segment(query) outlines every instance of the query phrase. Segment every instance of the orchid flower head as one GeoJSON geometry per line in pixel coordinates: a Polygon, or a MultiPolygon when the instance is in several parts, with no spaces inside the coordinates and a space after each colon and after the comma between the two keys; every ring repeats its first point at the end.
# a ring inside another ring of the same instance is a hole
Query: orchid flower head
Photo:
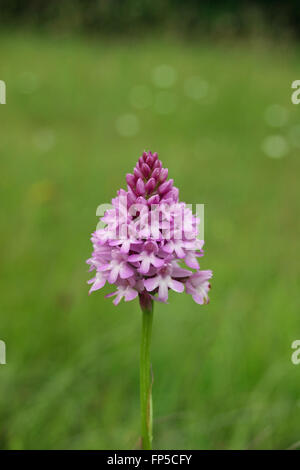
{"type": "Polygon", "coordinates": [[[87,282],[91,284],[90,293],[102,288],[108,283],[117,288],[105,297],[114,297],[113,303],[117,305],[123,297],[125,301],[131,301],[139,295],[141,300],[150,297],[154,300],[165,303],[168,301],[169,290],[190,294],[196,303],[201,304],[209,303],[208,295],[212,274],[210,270],[200,271],[199,258],[203,256],[204,241],[198,238],[199,218],[195,216],[185,203],[179,201],[179,192],[172,179],[168,179],[168,169],[164,168],[156,152],[143,152],[132,173],[126,174],[127,190],[120,189],[112,200],[112,205],[100,219],[102,226],[92,234],[93,253],[87,262],[90,266],[90,271],[95,271],[94,277],[87,282]]]}

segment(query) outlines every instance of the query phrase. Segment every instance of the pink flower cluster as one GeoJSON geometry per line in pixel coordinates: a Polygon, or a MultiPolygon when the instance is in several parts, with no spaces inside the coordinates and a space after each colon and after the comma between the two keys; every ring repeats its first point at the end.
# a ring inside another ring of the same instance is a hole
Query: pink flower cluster
{"type": "Polygon", "coordinates": [[[104,228],[98,228],[92,235],[93,251],[92,256],[87,262],[90,266],[90,271],[95,270],[96,274],[88,283],[92,284],[90,292],[100,289],[107,283],[116,285],[116,290],[105,297],[116,296],[113,302],[116,306],[123,297],[127,302],[140,295],[140,299],[147,293],[155,300],[167,302],[169,289],[181,293],[185,290],[199,304],[207,303],[212,270],[200,270],[198,259],[203,255],[203,248],[204,241],[197,238],[199,220],[183,202],[179,202],[179,191],[173,184],[173,180],[168,178],[168,170],[164,168],[156,153],[144,152],[140,158],[132,174],[126,174],[127,191],[120,189],[110,208],[100,220],[104,228]],[[182,267],[183,262],[186,266],[182,267]]]}

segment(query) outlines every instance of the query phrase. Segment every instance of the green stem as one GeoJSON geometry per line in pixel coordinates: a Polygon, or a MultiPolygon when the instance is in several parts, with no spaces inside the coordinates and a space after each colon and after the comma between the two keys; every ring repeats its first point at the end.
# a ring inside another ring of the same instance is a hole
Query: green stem
{"type": "Polygon", "coordinates": [[[153,300],[143,305],[141,301],[142,313],[142,331],[140,357],[140,395],[141,417],[142,445],[142,450],[151,450],[152,446],[152,378],[150,372],[151,365],[150,360],[150,349],[152,328],[153,316],[153,300]]]}

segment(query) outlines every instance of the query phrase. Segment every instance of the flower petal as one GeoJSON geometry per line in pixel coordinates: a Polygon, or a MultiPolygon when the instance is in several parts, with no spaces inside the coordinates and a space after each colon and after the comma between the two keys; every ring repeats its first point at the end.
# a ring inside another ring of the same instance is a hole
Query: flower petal
{"type": "Polygon", "coordinates": [[[125,262],[121,264],[120,269],[120,276],[122,279],[126,279],[132,276],[134,273],[133,269],[126,263],[125,262]]]}
{"type": "Polygon", "coordinates": [[[159,283],[159,279],[158,276],[154,276],[156,277],[145,279],[144,281],[144,285],[147,291],[152,291],[157,288],[159,283]]]}
{"type": "Polygon", "coordinates": [[[138,294],[138,291],[134,289],[130,288],[129,287],[126,291],[125,296],[125,302],[130,301],[136,298],[138,294]]]}
{"type": "Polygon", "coordinates": [[[131,262],[136,262],[141,260],[141,258],[140,254],[132,254],[134,255],[130,255],[128,258],[128,261],[131,262]]]}
{"type": "Polygon", "coordinates": [[[119,266],[115,266],[110,272],[108,278],[108,282],[111,284],[115,283],[118,277],[119,271],[119,266]]]}
{"type": "Polygon", "coordinates": [[[153,256],[151,261],[153,266],[156,266],[154,267],[158,268],[162,267],[165,261],[162,259],[155,256],[153,256]]]}
{"type": "Polygon", "coordinates": [[[177,292],[182,293],[184,290],[184,284],[176,280],[172,279],[171,280],[169,283],[169,287],[173,290],[177,292]]]}
{"type": "Polygon", "coordinates": [[[168,281],[164,279],[162,279],[159,284],[158,298],[163,302],[166,302],[168,299],[168,281]]]}
{"type": "Polygon", "coordinates": [[[187,266],[193,269],[199,269],[199,265],[196,257],[193,253],[189,252],[185,257],[185,260],[184,260],[187,266]]]}
{"type": "Polygon", "coordinates": [[[143,274],[147,274],[149,272],[150,264],[150,257],[144,257],[141,263],[140,272],[143,274]]]}
{"type": "Polygon", "coordinates": [[[197,293],[197,294],[192,295],[193,300],[197,303],[201,305],[205,304],[204,299],[202,295],[197,293]]]}

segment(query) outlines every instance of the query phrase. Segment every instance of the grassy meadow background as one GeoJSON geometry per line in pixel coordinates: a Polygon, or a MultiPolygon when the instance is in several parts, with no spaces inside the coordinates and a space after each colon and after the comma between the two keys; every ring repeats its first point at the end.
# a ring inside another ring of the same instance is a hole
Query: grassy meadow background
{"type": "Polygon", "coordinates": [[[97,225],[96,207],[111,200],[144,149],[156,150],[187,203],[205,203],[205,255],[200,266],[214,271],[210,304],[201,308],[188,296],[171,293],[169,305],[155,305],[152,356],[154,376],[154,449],[285,449],[300,441],[300,368],[291,363],[291,342],[300,338],[299,259],[299,235],[300,107],[291,104],[291,82],[300,78],[300,49],[296,43],[275,44],[266,40],[217,43],[201,41],[185,42],[169,37],[117,41],[10,31],[0,34],[0,78],[7,84],[7,105],[0,105],[1,199],[0,266],[0,338],[7,343],[7,365],[0,365],[0,449],[134,449],[139,439],[139,349],[141,317],[137,301],[121,304],[116,308],[104,295],[110,287],[89,296],[86,282],[90,277],[85,261],[91,254],[90,234],[97,225]]]}

